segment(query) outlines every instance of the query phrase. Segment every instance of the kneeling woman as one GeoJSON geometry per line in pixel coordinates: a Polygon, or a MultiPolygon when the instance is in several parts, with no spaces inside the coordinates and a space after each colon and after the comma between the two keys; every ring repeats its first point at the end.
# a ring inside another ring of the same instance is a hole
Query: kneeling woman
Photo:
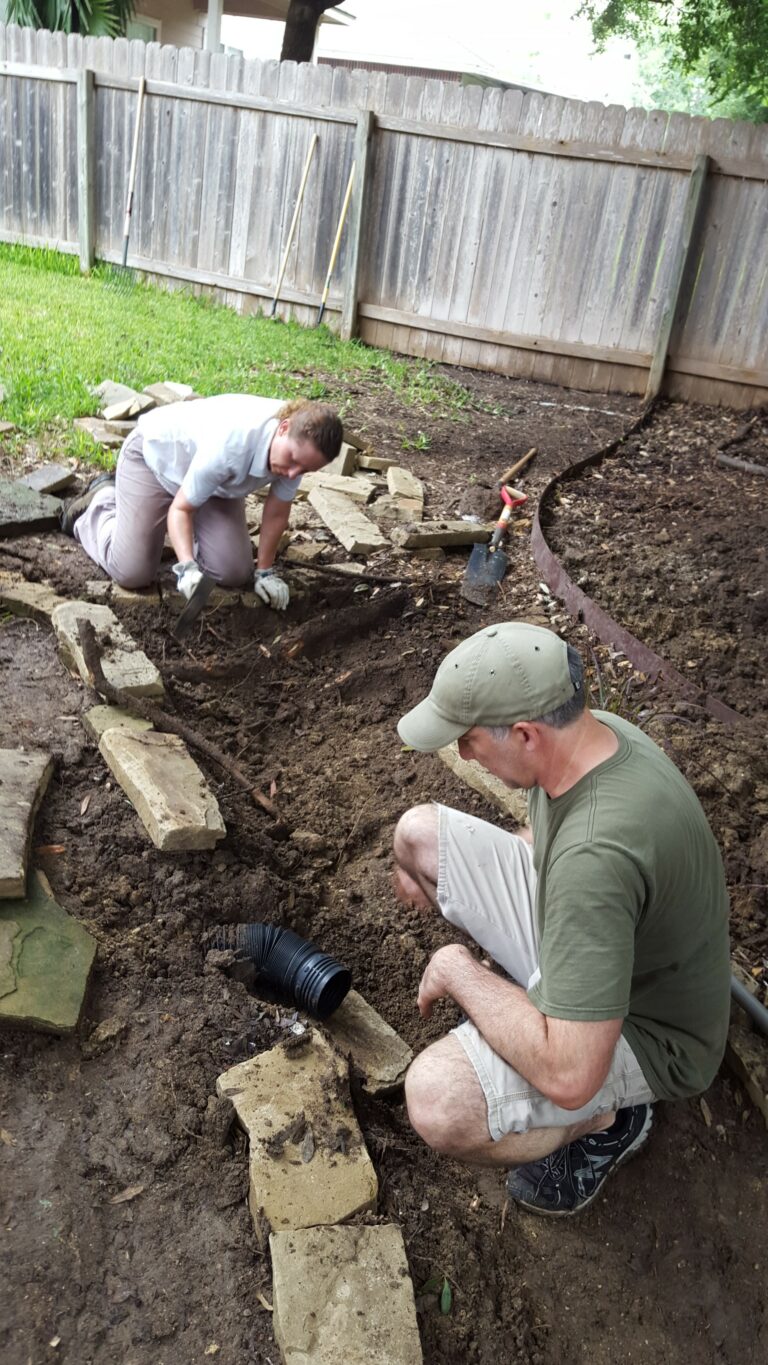
{"type": "Polygon", "coordinates": [[[166,532],[178,559],[173,568],[181,592],[189,599],[205,571],[224,586],[240,587],[253,580],[254,591],[268,605],[282,611],[288,606],[289,588],[272,567],[280,539],[288,524],[291,504],[303,474],[320,468],[338,454],[344,432],[336,410],[324,404],[303,400],[288,402],[248,395],[225,395],[162,406],[141,417],[120,451],[115,474],[99,476],[80,497],[65,505],[61,528],[73,536],[114,581],[126,588],[146,587],[158,574],[166,532]],[[245,512],[245,495],[264,487],[269,489],[264,506],[255,571],[245,512]]]}

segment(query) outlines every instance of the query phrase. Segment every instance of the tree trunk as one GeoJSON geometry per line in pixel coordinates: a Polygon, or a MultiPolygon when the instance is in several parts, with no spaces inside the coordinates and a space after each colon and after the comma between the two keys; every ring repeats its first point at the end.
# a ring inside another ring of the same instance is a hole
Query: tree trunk
{"type": "Polygon", "coordinates": [[[335,0],[291,0],[286,20],[280,61],[291,60],[298,62],[310,62],[313,55],[317,26],[321,16],[325,11],[334,7],[335,0]]]}

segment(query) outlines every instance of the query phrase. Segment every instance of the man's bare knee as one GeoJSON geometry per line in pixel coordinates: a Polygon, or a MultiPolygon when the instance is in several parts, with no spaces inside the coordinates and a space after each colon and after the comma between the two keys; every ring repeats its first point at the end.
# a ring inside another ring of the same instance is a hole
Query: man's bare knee
{"type": "Polygon", "coordinates": [[[437,873],[438,819],[436,810],[432,805],[424,804],[409,809],[401,817],[396,827],[394,837],[394,855],[398,864],[411,874],[422,873],[436,883],[437,873]]]}
{"type": "Polygon", "coordinates": [[[405,1094],[409,1119],[414,1129],[432,1149],[443,1154],[460,1157],[475,1149],[478,1143],[489,1141],[485,1095],[462,1047],[451,1035],[428,1048],[415,1059],[406,1075],[405,1094]]]}

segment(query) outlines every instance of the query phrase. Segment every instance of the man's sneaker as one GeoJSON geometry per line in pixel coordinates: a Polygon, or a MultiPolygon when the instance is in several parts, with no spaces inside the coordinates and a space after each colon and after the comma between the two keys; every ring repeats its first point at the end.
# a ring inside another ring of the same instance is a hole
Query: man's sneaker
{"type": "Polygon", "coordinates": [[[90,504],[97,489],[108,483],[115,483],[115,474],[107,472],[99,475],[93,479],[82,493],[64,502],[60,516],[60,530],[71,537],[74,533],[74,524],[90,504]]]}
{"type": "Polygon", "coordinates": [[[583,1137],[557,1150],[539,1161],[514,1168],[508,1176],[507,1185],[510,1198],[523,1207],[537,1213],[558,1216],[573,1215],[588,1206],[599,1192],[608,1176],[640,1149],[647,1139],[652,1123],[652,1108],[648,1103],[619,1110],[615,1122],[609,1129],[583,1137]]]}

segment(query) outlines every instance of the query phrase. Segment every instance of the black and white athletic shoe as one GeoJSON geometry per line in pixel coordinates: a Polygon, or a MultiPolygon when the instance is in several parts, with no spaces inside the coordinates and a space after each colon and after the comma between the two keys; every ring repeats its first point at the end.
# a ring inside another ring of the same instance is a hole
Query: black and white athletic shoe
{"type": "Polygon", "coordinates": [[[528,1210],[545,1215],[566,1216],[575,1214],[587,1207],[598,1194],[609,1175],[641,1148],[647,1139],[652,1123],[652,1107],[648,1103],[619,1110],[615,1122],[609,1129],[583,1137],[557,1150],[539,1161],[515,1168],[508,1174],[507,1185],[510,1198],[528,1210]]]}
{"type": "Polygon", "coordinates": [[[98,489],[108,483],[115,484],[115,473],[105,472],[92,479],[84,491],[76,496],[64,502],[59,518],[61,531],[70,536],[74,534],[74,523],[88,507],[98,489]]]}

